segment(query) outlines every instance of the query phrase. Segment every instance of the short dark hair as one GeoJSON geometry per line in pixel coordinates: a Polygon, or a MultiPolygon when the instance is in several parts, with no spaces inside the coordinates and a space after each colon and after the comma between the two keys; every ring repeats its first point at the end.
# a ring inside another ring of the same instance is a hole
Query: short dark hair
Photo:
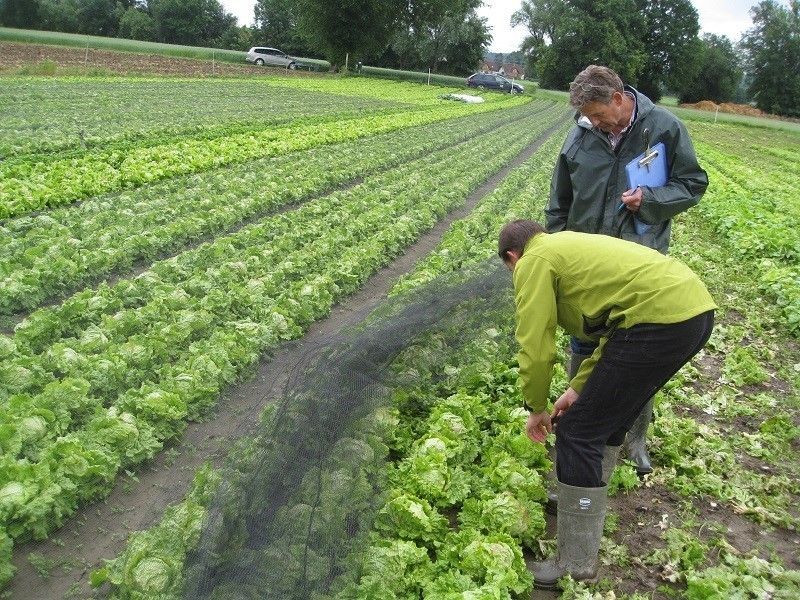
{"type": "Polygon", "coordinates": [[[530,239],[537,234],[545,232],[545,228],[537,222],[530,220],[520,219],[508,223],[502,228],[499,235],[498,254],[501,259],[505,261],[507,258],[507,252],[512,250],[522,255],[525,246],[530,239]]]}
{"type": "Polygon", "coordinates": [[[579,111],[590,102],[598,102],[602,104],[608,104],[615,92],[624,92],[623,83],[617,73],[606,66],[590,65],[577,75],[570,85],[570,104],[579,111]]]}

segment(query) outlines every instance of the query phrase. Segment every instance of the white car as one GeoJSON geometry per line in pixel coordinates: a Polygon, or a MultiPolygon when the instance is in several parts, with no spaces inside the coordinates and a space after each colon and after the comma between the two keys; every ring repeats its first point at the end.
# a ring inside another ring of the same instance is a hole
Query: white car
{"type": "Polygon", "coordinates": [[[268,65],[271,66],[278,66],[293,69],[297,69],[297,64],[295,59],[283,52],[275,48],[265,47],[252,47],[247,53],[245,60],[260,66],[268,65]]]}

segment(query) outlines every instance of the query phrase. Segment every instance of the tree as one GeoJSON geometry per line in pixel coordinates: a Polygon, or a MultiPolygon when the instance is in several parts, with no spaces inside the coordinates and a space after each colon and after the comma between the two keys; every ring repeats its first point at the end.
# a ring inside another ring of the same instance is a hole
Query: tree
{"type": "Polygon", "coordinates": [[[31,0],[0,0],[0,24],[10,27],[27,28],[36,28],[38,21],[38,2],[31,0]]]}
{"type": "Polygon", "coordinates": [[[156,27],[158,41],[164,42],[200,46],[212,45],[230,27],[236,25],[236,18],[225,12],[218,0],[153,0],[147,5],[151,7],[156,27]]]}
{"type": "Polygon", "coordinates": [[[406,3],[399,0],[299,0],[299,26],[303,36],[326,56],[335,69],[344,64],[347,54],[353,62],[369,54],[382,52],[386,47],[390,38],[398,23],[406,3]]]}
{"type": "Polygon", "coordinates": [[[124,12],[120,20],[118,33],[119,37],[123,38],[147,41],[156,41],[156,27],[154,19],[145,11],[131,7],[124,12]]]}
{"type": "Polygon", "coordinates": [[[538,64],[543,57],[547,49],[547,45],[553,40],[555,33],[555,26],[558,19],[558,12],[564,5],[560,0],[523,0],[521,8],[512,15],[511,22],[512,26],[522,25],[528,28],[529,34],[523,41],[521,49],[527,60],[526,70],[529,78],[539,78],[540,74],[538,64]]]}
{"type": "Polygon", "coordinates": [[[742,77],[742,71],[739,65],[739,59],[730,40],[725,36],[706,34],[702,39],[697,41],[695,57],[696,67],[691,75],[677,82],[677,86],[672,89],[677,93],[680,102],[686,102],[693,103],[702,100],[711,100],[715,102],[724,102],[731,101],[734,97],[742,77]]]}
{"type": "Polygon", "coordinates": [[[434,2],[415,2],[412,7],[418,14],[412,14],[410,21],[410,30],[414,32],[420,51],[421,67],[437,72],[443,69],[450,72],[462,73],[474,71],[491,39],[486,20],[478,17],[475,11],[482,3],[478,0],[449,0],[434,2]]]}
{"type": "Polygon", "coordinates": [[[38,15],[38,21],[34,28],[38,29],[74,33],[80,31],[80,23],[78,14],[79,6],[76,0],[39,0],[38,15]]]}
{"type": "Polygon", "coordinates": [[[745,33],[741,45],[746,53],[746,69],[752,78],[749,90],[759,108],[770,113],[796,117],[800,117],[800,38],[800,0],[790,0],[788,8],[782,6],[773,0],[764,0],[751,9],[754,27],[745,33]]]}
{"type": "Polygon", "coordinates": [[[416,69],[465,75],[475,71],[491,38],[486,20],[477,15],[476,10],[481,4],[475,0],[444,0],[436,2],[429,0],[418,0],[407,4],[392,35],[388,46],[377,59],[377,64],[405,69],[416,69]]]}
{"type": "Polygon", "coordinates": [[[254,16],[255,16],[255,29],[258,33],[259,44],[276,47],[291,54],[300,54],[305,56],[317,54],[302,35],[298,27],[299,19],[299,6],[296,0],[256,0],[254,16]]]}
{"type": "Polygon", "coordinates": [[[77,0],[77,17],[79,25],[79,32],[91,35],[112,36],[116,34],[121,15],[117,11],[117,6],[114,0],[77,0]]]}
{"type": "Polygon", "coordinates": [[[636,88],[655,102],[661,99],[663,85],[678,67],[679,61],[692,58],[686,51],[693,47],[699,31],[699,20],[697,11],[689,0],[636,0],[638,9],[644,17],[644,23],[639,32],[644,46],[645,61],[636,79],[636,88]]]}
{"type": "Polygon", "coordinates": [[[557,89],[566,89],[576,74],[590,64],[602,64],[615,70],[625,82],[635,83],[647,59],[642,38],[642,20],[638,12],[635,0],[606,0],[602,3],[588,0],[524,0],[522,7],[512,18],[512,25],[524,24],[531,33],[522,45],[539,76],[540,86],[557,89]]]}

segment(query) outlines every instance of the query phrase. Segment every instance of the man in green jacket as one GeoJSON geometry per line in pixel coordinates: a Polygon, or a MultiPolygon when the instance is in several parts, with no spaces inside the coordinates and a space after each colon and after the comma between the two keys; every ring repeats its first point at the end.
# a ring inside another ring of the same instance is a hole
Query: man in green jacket
{"type": "Polygon", "coordinates": [[[551,588],[568,572],[575,579],[594,579],[597,571],[597,557],[605,514],[607,483],[622,440],[644,405],[685,364],[705,345],[713,329],[715,303],[700,279],[682,263],[643,246],[607,236],[570,232],[548,234],[537,222],[522,220],[506,224],[499,235],[499,255],[513,273],[519,353],[519,378],[525,405],[530,412],[525,431],[534,442],[544,442],[555,417],[558,491],[557,520],[558,553],[554,559],[534,564],[532,569],[536,587],[551,588]],[[556,355],[555,335],[557,326],[583,341],[598,343],[593,353],[583,363],[549,413],[547,403],[556,355]]]}
{"type": "MultiPolygon", "coordinates": [[[[645,96],[623,83],[614,71],[606,67],[591,65],[577,75],[570,87],[570,104],[578,110],[576,127],[571,130],[558,157],[551,183],[550,203],[545,211],[548,232],[568,230],[590,233],[599,233],[636,242],[664,253],[668,251],[672,217],[698,203],[708,184],[707,175],[698,163],[692,143],[684,125],[668,110],[656,106],[645,96]],[[626,164],[659,142],[664,142],[667,154],[668,180],[665,186],[629,189],[625,168],[626,164]],[[638,230],[634,219],[640,221],[638,230]]],[[[652,471],[645,443],[646,432],[652,416],[652,403],[648,403],[631,429],[626,442],[627,455],[636,463],[639,474],[644,475],[652,471]]],[[[568,371],[572,376],[586,357],[592,354],[594,346],[573,338],[570,343],[572,354],[568,371]]]]}

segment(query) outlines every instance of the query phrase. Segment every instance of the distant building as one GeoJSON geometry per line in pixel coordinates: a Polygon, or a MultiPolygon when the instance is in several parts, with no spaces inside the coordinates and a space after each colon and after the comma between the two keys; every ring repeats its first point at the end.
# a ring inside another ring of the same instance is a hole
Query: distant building
{"type": "Polygon", "coordinates": [[[487,60],[483,60],[479,66],[481,72],[496,73],[512,79],[525,79],[525,74],[524,67],[515,63],[501,63],[487,60]]]}

